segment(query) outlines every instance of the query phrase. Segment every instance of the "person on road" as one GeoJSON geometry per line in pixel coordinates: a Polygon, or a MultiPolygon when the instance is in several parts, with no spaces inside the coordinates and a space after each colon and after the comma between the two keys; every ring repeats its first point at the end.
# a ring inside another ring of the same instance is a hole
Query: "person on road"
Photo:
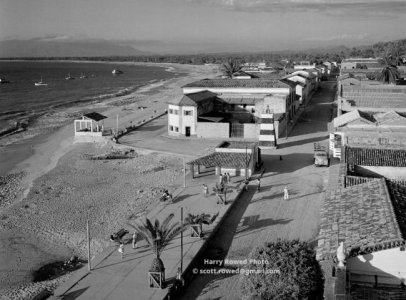
{"type": "Polygon", "coordinates": [[[119,247],[118,251],[121,255],[121,259],[125,258],[124,257],[124,245],[122,242],[119,247]]]}
{"type": "Polygon", "coordinates": [[[223,176],[221,173],[219,176],[219,184],[223,184],[223,176]]]}
{"type": "Polygon", "coordinates": [[[289,194],[287,186],[285,186],[284,189],[284,200],[288,200],[289,198],[289,194]]]}
{"type": "Polygon", "coordinates": [[[257,185],[257,191],[260,191],[260,186],[261,182],[260,184],[260,179],[259,177],[256,181],[257,185]]]}
{"type": "Polygon", "coordinates": [[[248,191],[248,187],[249,181],[248,179],[245,179],[244,183],[244,187],[245,191],[248,191]]]}
{"type": "Polygon", "coordinates": [[[204,197],[207,197],[208,195],[208,186],[205,184],[203,184],[203,193],[204,197]]]}

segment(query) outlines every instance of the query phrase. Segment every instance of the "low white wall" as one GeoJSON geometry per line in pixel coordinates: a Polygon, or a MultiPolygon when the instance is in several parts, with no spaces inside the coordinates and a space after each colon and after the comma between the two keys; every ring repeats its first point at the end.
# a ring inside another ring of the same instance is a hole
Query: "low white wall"
{"type": "Polygon", "coordinates": [[[253,139],[254,139],[258,138],[259,132],[259,124],[244,124],[244,138],[253,139]]]}
{"type": "Polygon", "coordinates": [[[400,247],[396,248],[379,251],[368,254],[350,258],[347,261],[347,270],[357,275],[357,279],[369,282],[374,279],[374,275],[378,275],[378,284],[381,283],[400,285],[401,279],[406,279],[406,251],[400,251],[400,247]]]}
{"type": "Polygon", "coordinates": [[[102,132],[98,132],[82,131],[84,132],[77,131],[76,133],[75,131],[75,136],[77,137],[81,136],[96,137],[100,137],[102,136],[102,132]]]}
{"type": "Polygon", "coordinates": [[[206,138],[229,138],[229,135],[230,127],[229,123],[221,123],[201,122],[197,122],[197,126],[196,133],[197,137],[206,138]]]}

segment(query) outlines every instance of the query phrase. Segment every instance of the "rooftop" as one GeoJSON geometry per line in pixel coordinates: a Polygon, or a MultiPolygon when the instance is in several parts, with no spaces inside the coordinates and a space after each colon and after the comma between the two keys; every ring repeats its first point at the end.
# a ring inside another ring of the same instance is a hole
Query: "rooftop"
{"type": "Polygon", "coordinates": [[[247,153],[235,153],[219,152],[215,152],[208,155],[199,158],[189,162],[187,164],[192,165],[190,164],[197,165],[202,165],[206,167],[206,168],[210,167],[214,167],[216,166],[226,168],[245,168],[247,164],[251,158],[251,153],[245,154],[247,153]]]}
{"type": "Polygon", "coordinates": [[[406,167],[406,150],[402,149],[389,149],[367,148],[349,147],[345,147],[345,162],[348,164],[362,166],[376,166],[399,167],[406,167]]]}
{"type": "Polygon", "coordinates": [[[377,179],[365,183],[353,186],[349,188],[341,188],[334,193],[330,193],[326,198],[321,211],[321,220],[318,245],[317,250],[317,260],[324,260],[332,259],[336,255],[336,251],[339,242],[343,241],[349,257],[394,247],[404,244],[403,238],[405,230],[404,224],[398,224],[395,214],[395,210],[392,204],[385,179],[377,179]]]}
{"type": "Polygon", "coordinates": [[[212,99],[216,99],[217,95],[216,94],[209,91],[200,91],[202,92],[193,93],[184,95],[181,99],[175,99],[172,101],[170,101],[170,104],[172,104],[180,106],[198,106],[199,102],[212,99]]]}
{"type": "Polygon", "coordinates": [[[97,122],[99,121],[107,118],[107,116],[102,115],[96,112],[91,112],[93,113],[84,114],[84,116],[97,122]]]}
{"type": "Polygon", "coordinates": [[[356,107],[384,108],[406,108],[406,86],[399,86],[377,85],[363,85],[359,86],[355,85],[343,85],[341,91],[341,97],[345,99],[351,106],[356,107]]]}
{"type": "Polygon", "coordinates": [[[205,79],[193,82],[182,86],[182,88],[186,87],[213,88],[290,88],[293,86],[288,84],[277,79],[205,79]]]}

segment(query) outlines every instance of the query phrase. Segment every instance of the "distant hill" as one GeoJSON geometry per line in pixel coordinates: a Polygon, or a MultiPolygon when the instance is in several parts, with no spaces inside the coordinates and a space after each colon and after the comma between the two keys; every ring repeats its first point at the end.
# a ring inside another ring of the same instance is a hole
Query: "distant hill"
{"type": "Polygon", "coordinates": [[[122,56],[145,55],[148,53],[136,49],[127,44],[128,45],[121,44],[115,41],[99,40],[85,40],[53,39],[49,39],[11,40],[0,41],[0,57],[72,57],[85,57],[90,56],[94,57],[109,56],[122,56]]]}

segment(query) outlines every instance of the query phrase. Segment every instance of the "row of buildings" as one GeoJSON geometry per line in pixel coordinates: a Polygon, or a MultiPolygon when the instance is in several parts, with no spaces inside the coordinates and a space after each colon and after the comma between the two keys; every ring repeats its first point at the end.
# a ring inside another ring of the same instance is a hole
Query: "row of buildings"
{"type": "Polygon", "coordinates": [[[339,157],[338,180],[330,181],[330,191],[327,195],[321,211],[321,220],[317,251],[317,257],[323,267],[325,275],[325,299],[348,299],[349,294],[352,299],[406,299],[405,285],[406,281],[406,87],[399,85],[385,85],[363,76],[363,69],[358,73],[354,69],[350,72],[345,71],[338,77],[337,102],[337,115],[329,125],[330,137],[330,148],[334,156],[339,157]],[[344,245],[343,250],[346,260],[345,266],[337,269],[337,259],[340,242],[344,245]]]}

